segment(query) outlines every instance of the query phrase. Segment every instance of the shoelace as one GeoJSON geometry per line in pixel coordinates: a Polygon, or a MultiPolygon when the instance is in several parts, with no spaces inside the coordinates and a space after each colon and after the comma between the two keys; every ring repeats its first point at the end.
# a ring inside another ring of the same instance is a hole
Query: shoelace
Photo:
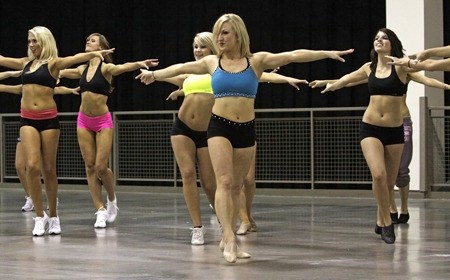
{"type": "Polygon", "coordinates": [[[201,237],[203,232],[203,228],[193,228],[191,233],[193,236],[193,237],[197,239],[201,237]]]}

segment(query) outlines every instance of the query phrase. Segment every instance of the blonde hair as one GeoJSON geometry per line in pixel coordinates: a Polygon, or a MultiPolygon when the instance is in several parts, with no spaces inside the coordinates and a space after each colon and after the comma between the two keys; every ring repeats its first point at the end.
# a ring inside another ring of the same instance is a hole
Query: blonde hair
{"type": "Polygon", "coordinates": [[[31,33],[35,37],[37,42],[40,46],[42,50],[39,58],[35,57],[28,47],[28,57],[30,60],[39,59],[42,63],[46,63],[50,60],[54,58],[58,57],[58,52],[55,39],[54,39],[53,35],[49,29],[45,27],[41,26],[35,26],[27,32],[31,33]]]}
{"type": "MultiPolygon", "coordinates": [[[[240,53],[241,57],[250,57],[252,54],[250,50],[250,41],[248,33],[245,24],[240,16],[231,13],[229,14],[225,14],[220,17],[215,23],[213,29],[214,38],[216,42],[217,42],[222,26],[225,22],[229,22],[234,30],[236,34],[236,38],[240,46],[240,53]]],[[[220,50],[218,55],[219,57],[222,53],[220,50]]]]}
{"type": "Polygon", "coordinates": [[[194,38],[194,40],[193,45],[197,44],[196,43],[200,45],[205,45],[211,52],[211,54],[216,55],[218,54],[217,46],[214,42],[214,38],[213,33],[209,32],[200,32],[199,34],[198,32],[194,38]]]}

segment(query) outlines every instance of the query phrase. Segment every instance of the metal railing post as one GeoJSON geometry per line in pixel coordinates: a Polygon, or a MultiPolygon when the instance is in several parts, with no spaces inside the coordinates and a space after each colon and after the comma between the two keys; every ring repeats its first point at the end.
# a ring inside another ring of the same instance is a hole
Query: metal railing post
{"type": "Polygon", "coordinates": [[[430,155],[428,151],[428,140],[430,131],[428,131],[428,122],[430,121],[430,117],[428,107],[428,101],[427,97],[419,97],[419,105],[420,131],[422,132],[420,136],[420,153],[419,157],[422,164],[420,166],[420,183],[419,190],[423,192],[426,198],[430,195],[430,188],[428,176],[430,176],[433,174],[430,169],[431,169],[433,164],[430,155]]]}

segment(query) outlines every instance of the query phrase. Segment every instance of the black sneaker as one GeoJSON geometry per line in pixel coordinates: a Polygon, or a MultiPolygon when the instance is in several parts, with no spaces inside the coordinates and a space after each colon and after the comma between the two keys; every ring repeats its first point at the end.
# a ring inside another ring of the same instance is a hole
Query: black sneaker
{"type": "Polygon", "coordinates": [[[375,229],[376,230],[374,230],[376,234],[380,235],[382,232],[382,227],[378,226],[378,224],[376,224],[375,229]]]}
{"type": "Polygon", "coordinates": [[[410,218],[409,213],[403,214],[401,213],[398,220],[398,223],[407,223],[409,219],[410,218]]]}
{"type": "Polygon", "coordinates": [[[399,223],[398,212],[394,213],[390,213],[391,219],[393,224],[397,224],[399,223]]]}
{"type": "Polygon", "coordinates": [[[395,236],[394,227],[392,223],[390,226],[382,227],[381,237],[385,242],[385,243],[389,244],[393,244],[394,243],[396,238],[395,236]]]}

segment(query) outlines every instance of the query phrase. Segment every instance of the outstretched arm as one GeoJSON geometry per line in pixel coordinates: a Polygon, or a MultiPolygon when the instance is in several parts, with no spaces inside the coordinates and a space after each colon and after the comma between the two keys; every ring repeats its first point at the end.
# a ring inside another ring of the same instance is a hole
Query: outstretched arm
{"type": "Polygon", "coordinates": [[[57,70],[60,70],[65,69],[75,64],[77,64],[85,62],[93,58],[97,57],[103,60],[103,57],[108,54],[110,54],[114,52],[114,48],[111,49],[81,53],[76,54],[76,55],[65,57],[58,57],[55,61],[55,66],[57,70]]]}
{"type": "Polygon", "coordinates": [[[188,62],[179,64],[176,64],[160,70],[150,71],[141,69],[141,73],[134,79],[140,79],[141,82],[147,85],[156,81],[164,81],[168,78],[174,77],[178,75],[185,74],[205,74],[209,73],[209,65],[213,60],[212,55],[210,55],[201,59],[197,61],[188,62]]]}
{"type": "Polygon", "coordinates": [[[72,68],[61,70],[59,73],[59,78],[78,79],[80,79],[83,71],[84,70],[86,66],[85,65],[81,65],[76,68],[72,68]]]}
{"type": "Polygon", "coordinates": [[[142,68],[148,69],[150,67],[154,67],[158,66],[159,62],[158,59],[148,59],[146,60],[134,62],[130,62],[122,64],[117,65],[111,64],[107,64],[107,71],[109,71],[113,76],[117,76],[123,73],[128,72],[129,72],[142,68]]]}
{"type": "MultiPolygon", "coordinates": [[[[20,95],[22,91],[22,84],[16,85],[6,85],[0,84],[0,92],[10,93],[14,94],[18,94],[20,95]]],[[[59,87],[55,87],[55,89],[54,93],[57,94],[74,94],[79,95],[79,87],[75,88],[70,88],[63,86],[57,86],[59,87]]]]}
{"type": "Polygon", "coordinates": [[[423,61],[431,57],[450,57],[450,45],[448,46],[432,48],[427,49],[417,53],[414,55],[410,56],[410,57],[418,60],[419,61],[423,61]]]}
{"type": "Polygon", "coordinates": [[[25,64],[28,60],[28,58],[27,57],[21,58],[15,58],[5,57],[0,55],[0,66],[2,66],[13,69],[19,70],[23,69],[25,64]]]}
{"type": "Polygon", "coordinates": [[[348,74],[345,75],[335,82],[333,83],[328,83],[325,89],[320,93],[324,93],[330,91],[334,91],[347,86],[353,83],[362,83],[361,81],[367,80],[370,72],[370,63],[366,63],[361,67],[357,70],[348,74]]]}
{"type": "Polygon", "coordinates": [[[79,93],[80,87],[74,88],[70,88],[63,86],[56,86],[54,90],[54,94],[72,94],[79,95],[79,93]]]}
{"type": "MultiPolygon", "coordinates": [[[[337,82],[335,81],[339,81],[337,79],[333,79],[331,80],[315,80],[309,83],[309,86],[312,88],[326,87],[327,84],[332,83],[330,84],[337,82]]],[[[365,78],[359,81],[351,82],[345,85],[345,87],[351,87],[366,83],[368,82],[368,77],[365,77],[365,78]]]]}
{"type": "Polygon", "coordinates": [[[391,56],[385,56],[393,61],[387,63],[393,65],[405,66],[412,69],[416,71],[420,70],[433,71],[450,71],[450,58],[446,59],[442,59],[436,60],[428,59],[424,61],[420,61],[408,58],[409,57],[399,58],[391,56]]]}
{"type": "Polygon", "coordinates": [[[328,58],[337,60],[342,62],[346,62],[342,56],[352,53],[355,50],[351,49],[341,51],[318,50],[320,51],[313,50],[300,49],[292,51],[279,53],[259,52],[254,55],[261,61],[261,66],[263,70],[268,69],[274,69],[281,66],[291,63],[297,63],[310,62],[324,59],[328,58]]]}
{"type": "Polygon", "coordinates": [[[6,85],[0,84],[0,92],[16,94],[20,95],[22,90],[22,86],[21,84],[17,85],[6,85]]]}
{"type": "Polygon", "coordinates": [[[302,83],[303,84],[308,84],[307,80],[302,80],[291,77],[286,76],[273,72],[263,72],[260,78],[259,82],[281,83],[288,83],[292,86],[298,90],[300,89],[298,85],[298,84],[302,83]]]}
{"type": "Polygon", "coordinates": [[[440,81],[433,78],[431,78],[416,72],[417,73],[408,73],[408,76],[411,80],[424,85],[431,87],[435,87],[435,88],[447,90],[450,89],[449,85],[446,84],[440,81]]]}
{"type": "Polygon", "coordinates": [[[21,75],[22,71],[23,70],[18,70],[14,71],[8,71],[0,72],[0,80],[1,80],[12,77],[19,77],[21,75]]]}

